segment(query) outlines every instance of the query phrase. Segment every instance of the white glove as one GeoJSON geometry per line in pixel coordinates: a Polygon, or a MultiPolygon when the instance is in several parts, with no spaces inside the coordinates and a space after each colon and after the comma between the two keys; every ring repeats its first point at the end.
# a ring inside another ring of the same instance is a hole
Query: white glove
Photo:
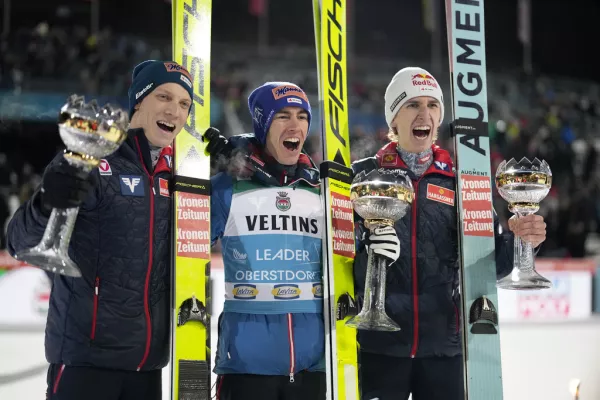
{"type": "Polygon", "coordinates": [[[369,238],[369,244],[368,246],[369,250],[373,250],[374,253],[387,258],[393,262],[394,262],[399,258],[400,252],[400,243],[395,230],[394,227],[389,226],[374,228],[369,238]]]}

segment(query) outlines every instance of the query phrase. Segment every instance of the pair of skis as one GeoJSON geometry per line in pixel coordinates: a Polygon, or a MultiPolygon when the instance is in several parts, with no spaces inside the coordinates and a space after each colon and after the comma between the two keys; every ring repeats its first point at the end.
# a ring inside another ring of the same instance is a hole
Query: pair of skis
{"type": "MultiPolygon", "coordinates": [[[[171,360],[171,399],[203,400],[211,398],[210,365],[210,290],[210,160],[199,137],[210,125],[210,89],[211,0],[173,0],[173,59],[188,69],[194,81],[193,109],[187,124],[175,141],[173,196],[173,312],[171,360]]],[[[487,107],[483,0],[446,0],[446,7],[452,91],[459,217],[460,221],[461,287],[463,301],[465,377],[466,397],[470,400],[502,400],[502,388],[499,337],[493,304],[497,304],[493,231],[474,229],[490,221],[472,221],[463,219],[464,211],[492,210],[492,201],[467,201],[469,191],[478,190],[491,194],[489,139],[487,135],[487,107]]],[[[345,311],[352,306],[354,290],[352,268],[354,253],[353,226],[350,198],[351,164],[348,122],[348,99],[346,61],[346,0],[313,0],[313,5],[323,148],[322,187],[326,224],[323,250],[324,314],[326,330],[327,398],[334,400],[360,399],[359,390],[356,330],[347,327],[345,311]]],[[[467,213],[473,216],[486,213],[467,213]]]]}

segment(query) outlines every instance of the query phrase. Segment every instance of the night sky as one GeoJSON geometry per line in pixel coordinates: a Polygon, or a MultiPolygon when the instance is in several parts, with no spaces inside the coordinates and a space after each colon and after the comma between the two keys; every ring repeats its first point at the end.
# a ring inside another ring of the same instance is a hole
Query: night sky
{"type": "MultiPolygon", "coordinates": [[[[532,23],[533,61],[536,71],[552,74],[557,74],[600,81],[597,75],[600,63],[596,58],[600,39],[600,0],[532,0],[532,23]]],[[[401,55],[405,58],[421,60],[429,57],[430,34],[422,27],[421,0],[348,0],[353,13],[355,50],[358,55],[401,55]]],[[[162,0],[100,0],[100,26],[110,26],[113,30],[132,33],[150,38],[169,39],[171,32],[170,4],[162,0]]],[[[517,0],[485,0],[486,41],[488,68],[493,69],[521,66],[523,50],[517,36],[517,0]]],[[[270,0],[269,14],[270,42],[279,44],[288,42],[308,46],[313,46],[312,13],[311,0],[270,0]]],[[[231,41],[256,44],[258,19],[248,13],[248,0],[213,0],[213,39],[217,42],[231,41]]],[[[44,19],[53,22],[57,5],[68,5],[72,11],[72,19],[89,26],[89,2],[85,0],[48,0],[28,2],[12,0],[12,26],[29,26],[44,19]]],[[[442,36],[445,32],[443,13],[438,20],[442,36]]],[[[438,0],[442,11],[444,0],[438,0]]],[[[445,36],[442,44],[445,51],[445,36]]]]}

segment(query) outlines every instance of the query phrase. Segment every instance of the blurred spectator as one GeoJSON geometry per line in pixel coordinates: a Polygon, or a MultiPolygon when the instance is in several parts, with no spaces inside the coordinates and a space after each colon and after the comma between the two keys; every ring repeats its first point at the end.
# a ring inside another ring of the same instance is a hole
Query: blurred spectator
{"type": "MultiPolygon", "coordinates": [[[[585,257],[590,235],[595,239],[600,232],[600,179],[598,169],[600,110],[599,87],[590,83],[539,76],[531,78],[518,74],[489,71],[488,76],[488,104],[492,175],[502,160],[538,157],[547,161],[553,171],[553,187],[539,211],[548,221],[548,236],[539,254],[544,256],[585,257]]],[[[158,42],[125,35],[116,35],[107,28],[92,36],[86,27],[41,21],[35,28],[19,27],[0,41],[0,91],[9,90],[16,94],[28,91],[77,92],[93,95],[124,96],[130,80],[129,69],[139,61],[149,58],[169,58],[171,51],[169,41],[158,42]]],[[[320,113],[317,94],[317,78],[314,67],[314,49],[290,48],[283,52],[279,48],[256,59],[254,47],[220,44],[213,48],[211,75],[211,125],[220,129],[227,136],[251,130],[251,121],[247,108],[248,89],[269,80],[286,80],[300,83],[311,98],[315,114],[320,113]]],[[[386,141],[388,128],[383,117],[383,94],[389,77],[403,65],[382,67],[375,62],[353,60],[348,66],[350,72],[348,78],[349,126],[352,160],[372,155],[386,141]]],[[[7,206],[8,197],[12,203],[24,201],[38,184],[40,172],[27,163],[19,172],[4,153],[0,153],[0,228],[14,204],[7,206]]],[[[316,117],[304,149],[318,163],[322,161],[320,126],[316,117]]],[[[505,229],[510,215],[504,202],[494,189],[494,206],[505,229]]],[[[443,124],[438,143],[453,154],[453,141],[448,135],[447,125],[443,124]]],[[[59,15],[69,16],[69,9],[60,9],[59,15]]],[[[448,81],[441,83],[448,92],[448,81]]],[[[0,248],[5,244],[0,234],[0,248]]]]}

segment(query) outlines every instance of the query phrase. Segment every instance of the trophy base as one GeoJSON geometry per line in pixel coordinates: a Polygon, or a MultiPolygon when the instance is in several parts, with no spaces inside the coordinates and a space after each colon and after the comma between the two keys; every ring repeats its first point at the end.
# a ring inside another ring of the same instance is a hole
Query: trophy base
{"type": "Polygon", "coordinates": [[[71,277],[81,277],[81,271],[77,266],[67,255],[61,256],[55,251],[51,249],[42,250],[37,248],[32,248],[17,254],[17,259],[27,263],[32,266],[58,274],[71,277]]]}
{"type": "Polygon", "coordinates": [[[507,276],[497,281],[496,286],[501,289],[514,290],[538,290],[552,288],[552,283],[534,270],[526,272],[515,269],[507,276]]]}
{"type": "Polygon", "coordinates": [[[366,312],[353,317],[347,321],[345,325],[354,328],[362,330],[379,331],[383,331],[392,332],[401,330],[400,326],[396,323],[384,313],[366,312]]]}

